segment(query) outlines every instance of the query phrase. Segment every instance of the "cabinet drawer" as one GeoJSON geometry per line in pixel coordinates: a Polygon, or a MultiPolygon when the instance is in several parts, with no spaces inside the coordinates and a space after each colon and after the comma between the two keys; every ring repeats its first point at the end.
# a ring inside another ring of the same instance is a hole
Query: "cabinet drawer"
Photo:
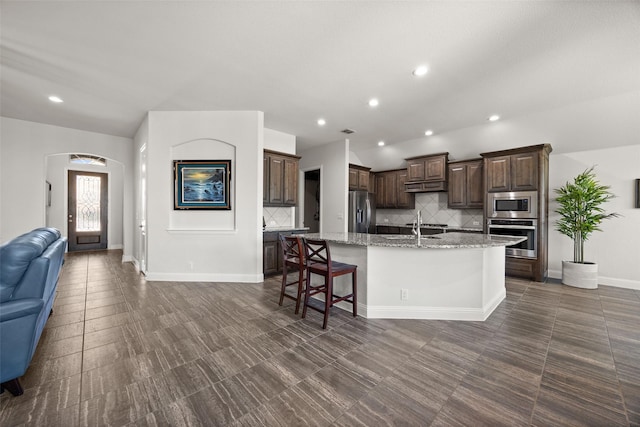
{"type": "Polygon", "coordinates": [[[505,271],[506,275],[510,276],[528,278],[533,278],[534,272],[534,268],[535,260],[527,260],[515,258],[507,257],[505,264],[505,271]]]}

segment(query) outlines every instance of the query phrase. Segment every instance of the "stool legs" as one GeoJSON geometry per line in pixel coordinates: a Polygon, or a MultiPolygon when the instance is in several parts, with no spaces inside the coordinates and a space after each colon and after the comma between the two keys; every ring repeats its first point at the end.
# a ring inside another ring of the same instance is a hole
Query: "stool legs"
{"type": "Polygon", "coordinates": [[[298,269],[298,281],[297,294],[295,312],[296,316],[299,312],[299,308],[300,306],[303,289],[304,283],[304,270],[300,269],[298,269]]]}
{"type": "Polygon", "coordinates": [[[352,271],[352,293],[353,307],[352,309],[353,313],[353,317],[357,317],[357,270],[352,271]]]}
{"type": "Polygon", "coordinates": [[[323,329],[326,329],[328,321],[329,313],[331,306],[332,308],[333,296],[333,277],[329,276],[330,277],[325,277],[325,307],[323,325],[323,329]]]}
{"type": "Polygon", "coordinates": [[[307,272],[306,285],[304,293],[302,318],[306,318],[307,307],[309,306],[317,311],[322,311],[318,308],[309,305],[310,296],[319,293],[323,293],[325,297],[324,303],[323,322],[323,329],[327,328],[330,310],[335,303],[341,301],[351,302],[353,306],[353,317],[357,317],[357,270],[352,271],[352,293],[344,297],[340,297],[333,294],[333,284],[334,286],[333,276],[324,276],[324,285],[312,287],[311,282],[311,273],[307,272]],[[348,300],[350,296],[351,301],[348,300]]]}
{"type": "MultiPolygon", "coordinates": [[[[296,301],[295,314],[298,314],[302,296],[304,281],[304,269],[298,269],[298,277],[297,284],[296,301]]],[[[287,286],[293,283],[287,283],[288,273],[288,269],[286,263],[283,267],[282,283],[280,297],[279,301],[279,305],[282,306],[285,295],[285,291],[287,286]]]]}

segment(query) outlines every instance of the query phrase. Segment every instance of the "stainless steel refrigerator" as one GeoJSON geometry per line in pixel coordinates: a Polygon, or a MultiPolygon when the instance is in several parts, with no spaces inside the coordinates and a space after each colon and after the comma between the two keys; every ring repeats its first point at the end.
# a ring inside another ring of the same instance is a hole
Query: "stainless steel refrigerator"
{"type": "Polygon", "coordinates": [[[375,200],[375,195],[366,191],[349,191],[349,204],[348,227],[349,232],[376,234],[376,221],[375,217],[376,213],[375,200]]]}

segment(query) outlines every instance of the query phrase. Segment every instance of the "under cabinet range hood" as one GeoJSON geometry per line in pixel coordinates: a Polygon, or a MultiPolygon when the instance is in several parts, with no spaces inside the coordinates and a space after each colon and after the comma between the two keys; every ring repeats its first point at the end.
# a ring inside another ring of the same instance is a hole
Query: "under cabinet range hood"
{"type": "Polygon", "coordinates": [[[438,181],[436,182],[405,182],[405,192],[412,192],[416,193],[421,192],[447,192],[447,182],[443,181],[438,181]]]}

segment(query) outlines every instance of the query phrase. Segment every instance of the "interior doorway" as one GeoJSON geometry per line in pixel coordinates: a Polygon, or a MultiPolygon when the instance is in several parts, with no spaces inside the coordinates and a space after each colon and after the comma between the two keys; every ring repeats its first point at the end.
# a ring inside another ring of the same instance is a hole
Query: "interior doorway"
{"type": "Polygon", "coordinates": [[[320,169],[314,170],[306,171],[304,175],[304,217],[303,215],[304,226],[309,228],[309,233],[316,233],[320,231],[320,214],[321,210],[320,199],[320,169]]]}
{"type": "Polygon", "coordinates": [[[68,251],[77,251],[107,249],[108,238],[107,234],[108,224],[108,174],[68,170],[68,251]]]}

